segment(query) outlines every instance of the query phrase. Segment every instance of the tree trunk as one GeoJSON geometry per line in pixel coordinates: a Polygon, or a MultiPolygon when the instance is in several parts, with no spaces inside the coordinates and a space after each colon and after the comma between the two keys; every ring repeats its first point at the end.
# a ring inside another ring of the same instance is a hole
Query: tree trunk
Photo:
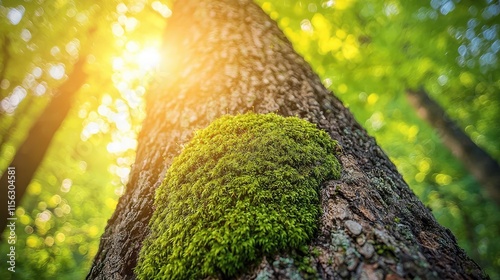
{"type": "MultiPolygon", "coordinates": [[[[310,263],[316,277],[325,279],[342,278],[367,279],[402,278],[444,279],[485,278],[484,272],[458,246],[452,233],[439,225],[406,184],[389,159],[337,98],[323,86],[320,80],[310,67],[293,49],[290,43],[272,20],[256,4],[248,0],[191,1],[177,1],[166,31],[161,73],[147,100],[148,113],[139,136],[136,160],[132,168],[128,186],[105,230],[88,279],[135,279],[134,272],[142,242],[149,232],[148,223],[152,214],[155,189],[161,184],[166,171],[181,148],[192,136],[194,130],[206,127],[210,122],[224,114],[236,114],[251,111],[258,113],[274,112],[284,116],[298,116],[316,124],[342,145],[337,155],[343,167],[341,178],[324,183],[320,191],[322,212],[318,233],[310,245],[312,255],[310,263]]],[[[261,263],[248,269],[241,279],[248,279],[264,275],[271,279],[283,279],[293,277],[298,270],[298,264],[284,264],[287,254],[283,252],[275,256],[264,257],[261,263]]]]}
{"type": "MultiPolygon", "coordinates": [[[[15,203],[16,209],[19,204],[29,184],[33,178],[46,153],[55,134],[65,119],[72,106],[76,94],[86,81],[88,76],[83,69],[86,63],[87,53],[79,55],[67,80],[65,81],[54,90],[54,95],[30,129],[26,138],[19,147],[9,166],[15,167],[16,172],[15,185],[15,203]]],[[[6,206],[0,210],[0,232],[3,232],[7,224],[7,218],[11,216],[6,206]]],[[[0,194],[7,194],[8,188],[8,175],[5,170],[0,180],[0,194]]],[[[93,25],[86,31],[89,39],[93,37],[97,29],[97,25],[93,25]]],[[[7,196],[2,195],[2,201],[7,202],[7,196]]],[[[92,38],[88,40],[92,43],[92,38]]],[[[7,142],[4,138],[3,143],[7,142]]]]}
{"type": "Polygon", "coordinates": [[[0,69],[0,84],[5,78],[5,76],[8,65],[11,57],[9,51],[10,40],[8,36],[5,33],[4,38],[4,39],[2,43],[2,66],[0,69]]]}
{"type": "MultiPolygon", "coordinates": [[[[33,125],[30,130],[27,137],[18,149],[10,165],[15,167],[16,172],[15,187],[15,200],[16,206],[18,206],[37,169],[44,157],[54,135],[67,115],[71,106],[75,94],[85,81],[87,76],[83,71],[83,67],[87,56],[81,56],[75,64],[72,72],[69,78],[60,86],[57,89],[54,96],[37,120],[33,125]]],[[[1,205],[7,205],[8,199],[7,195],[8,189],[8,172],[4,171],[0,180],[0,191],[3,203],[1,205]]],[[[7,223],[7,219],[10,215],[7,207],[3,207],[0,211],[0,232],[3,232],[7,223]]]]}
{"type": "Polygon", "coordinates": [[[437,102],[431,99],[425,91],[422,89],[417,91],[411,90],[407,90],[407,95],[410,102],[415,108],[419,116],[436,129],[443,143],[462,163],[486,190],[493,201],[500,205],[500,167],[497,161],[491,157],[488,153],[474,143],[470,138],[446,113],[437,102]]]}

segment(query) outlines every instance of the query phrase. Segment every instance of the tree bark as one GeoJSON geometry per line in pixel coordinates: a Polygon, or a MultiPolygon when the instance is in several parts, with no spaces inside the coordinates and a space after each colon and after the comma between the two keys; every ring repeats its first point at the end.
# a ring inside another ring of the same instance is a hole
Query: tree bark
{"type": "Polygon", "coordinates": [[[500,166],[496,160],[491,157],[488,153],[474,143],[466,133],[451,119],[437,102],[431,99],[427,93],[422,89],[418,90],[407,90],[407,95],[410,102],[415,108],[419,116],[436,129],[443,143],[453,154],[469,171],[485,189],[493,201],[500,206],[500,166]]]}
{"type": "MultiPolygon", "coordinates": [[[[203,128],[216,118],[225,114],[236,114],[251,111],[258,113],[274,112],[284,116],[298,116],[315,124],[329,133],[342,147],[337,154],[343,166],[341,178],[324,183],[320,192],[322,213],[318,232],[309,248],[316,253],[311,262],[317,277],[324,279],[346,278],[363,279],[394,279],[419,277],[425,279],[450,278],[454,279],[485,278],[484,272],[459,247],[450,231],[441,227],[408,187],[389,159],[337,98],[323,86],[320,80],[310,67],[293,49],[290,43],[272,20],[256,4],[248,0],[225,0],[197,1],[176,1],[165,35],[162,68],[155,86],[149,93],[147,99],[148,113],[138,140],[137,157],[132,169],[127,188],[105,230],[88,279],[134,279],[134,270],[142,242],[149,232],[148,223],[153,211],[154,191],[161,183],[173,159],[197,129],[203,128]]],[[[252,279],[265,274],[271,279],[289,279],[298,269],[295,265],[283,266],[279,258],[288,256],[285,252],[277,255],[264,257],[260,263],[248,269],[241,279],[252,279]]]]}

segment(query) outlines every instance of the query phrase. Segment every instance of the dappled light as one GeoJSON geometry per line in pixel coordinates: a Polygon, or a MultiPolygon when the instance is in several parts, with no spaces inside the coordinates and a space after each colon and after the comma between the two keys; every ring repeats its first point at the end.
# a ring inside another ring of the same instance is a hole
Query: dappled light
{"type": "MultiPolygon", "coordinates": [[[[144,114],[143,97],[161,58],[158,49],[165,18],[171,13],[166,4],[158,1],[141,1],[97,3],[92,2],[86,3],[47,1],[43,4],[23,3],[12,7],[0,6],[0,11],[3,15],[1,23],[0,48],[3,52],[0,62],[1,159],[0,164],[3,171],[15,155],[15,151],[28,135],[28,130],[50,100],[62,94],[57,88],[72,80],[76,61],[83,58],[86,62],[84,69],[87,75],[75,98],[68,117],[61,127],[46,155],[47,160],[42,164],[28,188],[25,197],[16,212],[18,218],[17,261],[16,279],[28,279],[37,274],[43,275],[43,279],[64,276],[68,279],[83,278],[97,249],[98,241],[107,220],[116,206],[117,198],[122,195],[135,154],[136,140],[144,114]]],[[[11,279],[4,270],[0,274],[1,279],[11,279]]]]}

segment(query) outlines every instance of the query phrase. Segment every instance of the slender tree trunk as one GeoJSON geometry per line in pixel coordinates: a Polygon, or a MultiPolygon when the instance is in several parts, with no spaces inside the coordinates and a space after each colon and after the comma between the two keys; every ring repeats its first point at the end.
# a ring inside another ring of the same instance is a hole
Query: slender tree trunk
{"type": "Polygon", "coordinates": [[[488,153],[474,143],[470,138],[446,113],[438,103],[431,99],[427,93],[422,89],[418,90],[407,90],[407,95],[410,102],[415,108],[419,116],[436,129],[443,143],[462,163],[486,190],[492,200],[500,206],[500,166],[496,160],[491,157],[488,153]]]}
{"type": "Polygon", "coordinates": [[[2,57],[2,62],[0,70],[0,84],[5,78],[6,70],[7,68],[11,57],[9,51],[10,40],[8,36],[5,33],[2,47],[2,53],[3,59],[2,57]]]}
{"type": "MultiPolygon", "coordinates": [[[[87,56],[82,56],[75,64],[72,72],[69,78],[60,86],[57,89],[54,96],[37,120],[31,128],[27,137],[18,149],[10,165],[14,167],[16,171],[15,190],[15,202],[17,207],[20,202],[38,167],[43,159],[53,137],[67,115],[71,106],[75,94],[85,81],[87,76],[83,71],[83,67],[87,56]]],[[[0,205],[7,205],[8,180],[8,172],[4,171],[0,180],[0,190],[2,202],[0,205]]],[[[0,233],[5,229],[8,217],[10,217],[7,206],[0,209],[0,233]]]]}
{"type": "MultiPolygon", "coordinates": [[[[225,114],[235,114],[251,111],[259,113],[274,112],[284,116],[298,116],[316,124],[340,143],[339,158],[343,166],[342,178],[324,183],[320,193],[323,212],[318,233],[309,248],[315,253],[311,265],[318,277],[325,279],[343,278],[366,279],[398,279],[402,278],[445,279],[485,278],[484,273],[459,247],[450,231],[440,226],[408,187],[389,159],[337,98],[323,86],[320,80],[307,63],[297,54],[274,22],[255,4],[248,0],[225,0],[197,1],[177,1],[166,31],[161,74],[154,89],[148,93],[148,113],[139,136],[136,162],[132,168],[129,183],[104,233],[88,279],[134,279],[134,270],[142,242],[148,234],[148,223],[153,211],[154,191],[161,183],[174,157],[179,154],[182,145],[192,137],[194,130],[205,127],[216,118],[225,114]]],[[[240,279],[250,279],[260,275],[267,275],[269,279],[285,279],[298,272],[296,264],[284,265],[280,260],[288,255],[284,252],[276,256],[263,258],[260,264],[249,269],[240,279]]]]}

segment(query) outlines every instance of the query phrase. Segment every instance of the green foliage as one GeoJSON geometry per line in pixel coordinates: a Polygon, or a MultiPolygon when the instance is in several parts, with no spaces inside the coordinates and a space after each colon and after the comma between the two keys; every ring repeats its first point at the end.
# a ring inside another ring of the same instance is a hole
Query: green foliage
{"type": "Polygon", "coordinates": [[[340,177],[340,165],[334,154],[334,149],[337,144],[327,133],[318,129],[312,124],[295,117],[286,118],[273,114],[258,115],[250,113],[243,115],[222,117],[198,132],[174,161],[168,171],[163,185],[158,188],[155,199],[156,210],[150,222],[151,234],[144,242],[136,272],[139,279],[200,279],[207,276],[233,276],[247,265],[256,261],[265,255],[303,246],[311,239],[317,227],[317,220],[320,214],[318,190],[323,180],[340,177]]]}
{"type": "MultiPolygon", "coordinates": [[[[107,154],[105,145],[98,145],[106,140],[94,138],[91,143],[81,143],[80,135],[67,132],[77,130],[81,124],[77,117],[64,123],[60,131],[55,137],[45,159],[29,187],[17,212],[16,273],[11,273],[5,269],[0,270],[0,279],[82,279],[88,272],[90,265],[99,245],[99,239],[119,197],[114,193],[117,183],[113,184],[114,175],[107,170],[112,156],[107,154]],[[95,160],[95,154],[101,154],[106,156],[103,161],[95,160]]],[[[5,242],[0,245],[0,252],[6,252],[9,244],[5,242]]],[[[4,253],[0,260],[5,261],[4,253]]]]}
{"type": "MultiPolygon", "coordinates": [[[[40,165],[17,210],[16,273],[4,269],[0,270],[0,279],[83,279],[88,272],[99,245],[99,240],[108,219],[112,213],[128,179],[128,171],[135,157],[135,138],[144,114],[141,97],[144,93],[148,78],[137,74],[140,70],[137,64],[129,63],[144,46],[153,45],[160,37],[166,19],[147,7],[151,2],[138,0],[95,2],[46,0],[37,2],[2,1],[0,7],[0,173],[6,169],[32,125],[54,95],[58,93],[58,87],[72,76],[74,63],[81,56],[87,61],[84,69],[88,76],[83,87],[77,93],[70,112],[52,142],[43,161],[40,165]],[[114,67],[113,62],[116,57],[123,59],[127,67],[114,67]],[[124,68],[133,68],[135,74],[123,77],[124,68]],[[53,75],[53,69],[64,69],[64,76],[53,75]],[[135,48],[125,47],[133,39],[135,48]],[[112,30],[124,31],[115,35],[112,30]],[[91,36],[90,28],[96,29],[91,36]]],[[[3,241],[0,245],[0,262],[5,263],[9,245],[3,241]]]]}

